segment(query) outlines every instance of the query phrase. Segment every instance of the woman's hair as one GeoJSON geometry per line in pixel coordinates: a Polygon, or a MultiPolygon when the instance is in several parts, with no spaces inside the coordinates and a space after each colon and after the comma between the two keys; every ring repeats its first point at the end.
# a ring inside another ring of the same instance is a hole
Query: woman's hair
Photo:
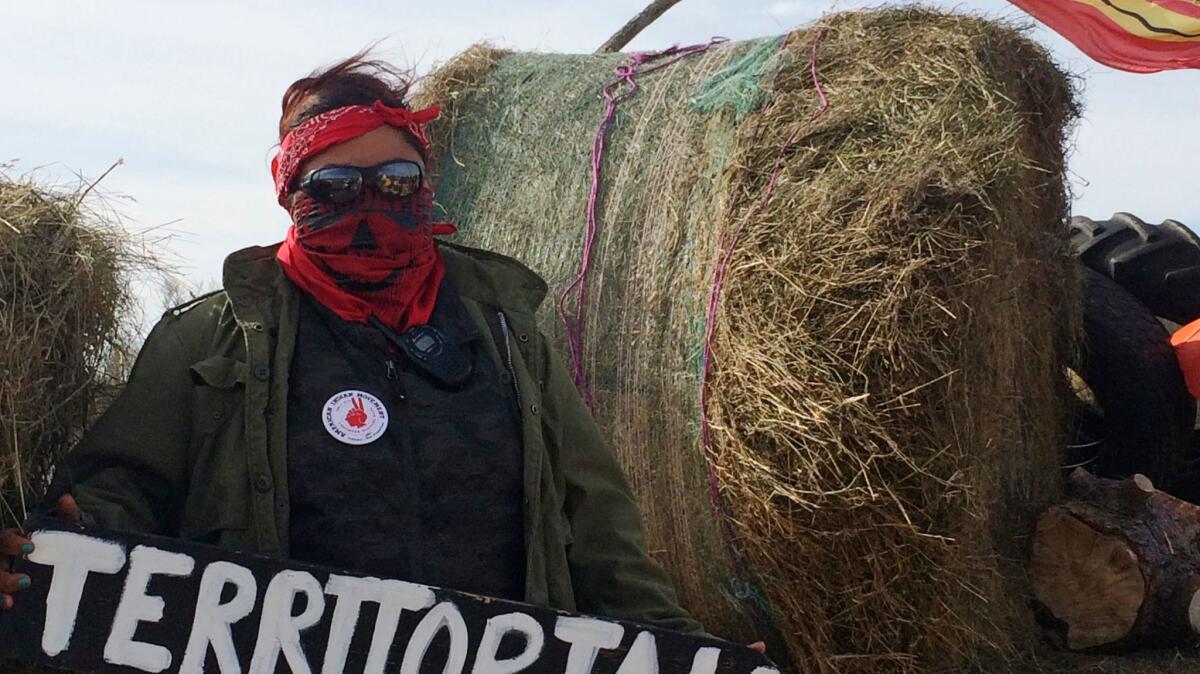
{"type": "MultiPolygon", "coordinates": [[[[384,61],[369,58],[369,47],[349,57],[322,69],[315,70],[308,76],[292,83],[284,93],[279,128],[280,141],[293,129],[312,117],[337,108],[353,105],[371,105],[377,100],[390,107],[407,107],[406,99],[411,83],[410,74],[384,61]]],[[[428,160],[425,149],[415,136],[400,128],[423,159],[428,160]]]]}

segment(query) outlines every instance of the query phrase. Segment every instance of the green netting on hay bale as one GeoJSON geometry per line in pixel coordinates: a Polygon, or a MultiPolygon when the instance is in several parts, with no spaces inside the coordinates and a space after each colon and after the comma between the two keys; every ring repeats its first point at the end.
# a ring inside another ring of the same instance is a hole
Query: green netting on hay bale
{"type": "MultiPolygon", "coordinates": [[[[743,609],[762,601],[803,671],[923,671],[1000,670],[1015,666],[1031,636],[1020,563],[1032,513],[1056,493],[1062,425],[1062,370],[1076,327],[1073,270],[1064,252],[1063,135],[1076,114],[1070,83],[1039,48],[1010,26],[915,8],[834,14],[823,20],[816,64],[831,107],[810,124],[819,104],[808,62],[818,30],[797,30],[778,59],[758,41],[722,45],[639,80],[641,91],[620,107],[608,138],[600,205],[601,220],[589,280],[584,365],[595,396],[597,414],[635,488],[647,519],[649,548],[674,577],[686,604],[715,634],[743,640],[762,635],[743,609]],[[780,148],[796,128],[773,198],[749,222],[734,255],[720,305],[709,383],[716,472],[732,528],[756,576],[749,589],[733,569],[708,492],[697,410],[705,310],[719,241],[738,227],[763,194],[780,148]]],[[[506,53],[476,46],[433,74],[419,103],[441,102],[447,110],[434,131],[440,205],[467,241],[516,256],[548,278],[555,299],[579,270],[590,181],[590,152],[604,106],[598,92],[625,57],[506,53]]],[[[562,339],[556,315],[547,308],[542,327],[562,339]]]]}
{"type": "MultiPolygon", "coordinates": [[[[693,57],[646,79],[641,93],[620,107],[611,129],[605,166],[604,224],[596,241],[600,251],[588,290],[594,320],[587,327],[587,366],[600,417],[640,498],[654,555],[672,571],[684,597],[705,598],[712,606],[691,606],[713,631],[744,634],[750,630],[727,597],[729,567],[711,505],[702,488],[706,471],[696,452],[696,410],[707,263],[719,232],[723,175],[734,147],[736,127],[716,116],[688,111],[687,102],[700,83],[747,51],[747,45],[732,45],[693,57]]],[[[553,291],[541,318],[548,334],[562,334],[551,305],[578,271],[590,178],[591,146],[604,106],[598,91],[625,56],[522,54],[505,55],[480,47],[466,53],[427,83],[423,95],[483,73],[489,76],[443,114],[444,125],[430,129],[447,150],[437,163],[439,203],[459,225],[465,240],[518,256],[544,275],[553,291]]]]}

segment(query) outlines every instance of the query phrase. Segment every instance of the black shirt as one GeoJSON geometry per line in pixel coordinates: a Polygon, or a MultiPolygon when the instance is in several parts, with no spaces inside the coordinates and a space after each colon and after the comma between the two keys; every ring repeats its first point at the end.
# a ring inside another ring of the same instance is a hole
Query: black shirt
{"type": "Polygon", "coordinates": [[[293,559],[508,599],[523,600],[525,571],[521,437],[511,377],[490,358],[475,326],[451,285],[443,283],[430,325],[439,330],[447,348],[460,349],[472,367],[463,385],[447,385],[423,370],[374,326],[344,321],[302,293],[295,357],[290,372],[288,411],[288,473],[290,497],[290,546],[293,559]],[[352,445],[335,438],[332,430],[358,442],[375,438],[366,444],[352,445]],[[387,411],[386,431],[381,429],[380,407],[387,411]]]}

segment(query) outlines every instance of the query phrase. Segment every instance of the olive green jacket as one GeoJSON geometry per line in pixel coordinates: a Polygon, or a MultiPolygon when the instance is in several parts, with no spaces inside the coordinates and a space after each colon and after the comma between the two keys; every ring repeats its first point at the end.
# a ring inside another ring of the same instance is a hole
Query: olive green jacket
{"type": "MultiPolygon", "coordinates": [[[[74,493],[88,521],[114,529],[170,535],[245,551],[285,557],[288,553],[287,388],[297,326],[297,289],[281,274],[273,246],[245,248],[227,258],[224,270],[224,290],[168,312],[149,335],[123,392],[84,437],[59,476],[74,493]]],[[[691,633],[702,629],[680,606],[669,579],[645,551],[640,513],[616,461],[558,357],[536,329],[534,313],[547,291],[544,281],[518,262],[497,254],[441,242],[448,277],[479,326],[487,348],[501,370],[513,372],[520,397],[524,466],[524,533],[527,557],[526,600],[530,603],[636,621],[691,633]],[[496,312],[504,312],[514,339],[506,350],[484,316],[496,323],[496,312]]]]}

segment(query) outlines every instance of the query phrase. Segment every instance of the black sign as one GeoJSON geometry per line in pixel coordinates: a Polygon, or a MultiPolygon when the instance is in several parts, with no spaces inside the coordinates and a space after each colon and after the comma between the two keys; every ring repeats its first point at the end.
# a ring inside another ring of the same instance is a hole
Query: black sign
{"type": "Polygon", "coordinates": [[[175,539],[111,532],[48,519],[36,523],[32,536],[36,551],[18,566],[32,577],[32,586],[16,595],[16,607],[0,614],[0,655],[88,672],[200,674],[384,674],[511,674],[516,672],[574,674],[779,674],[765,657],[744,646],[597,617],[589,617],[396,580],[374,578],[278,559],[237,553],[175,539]]]}

